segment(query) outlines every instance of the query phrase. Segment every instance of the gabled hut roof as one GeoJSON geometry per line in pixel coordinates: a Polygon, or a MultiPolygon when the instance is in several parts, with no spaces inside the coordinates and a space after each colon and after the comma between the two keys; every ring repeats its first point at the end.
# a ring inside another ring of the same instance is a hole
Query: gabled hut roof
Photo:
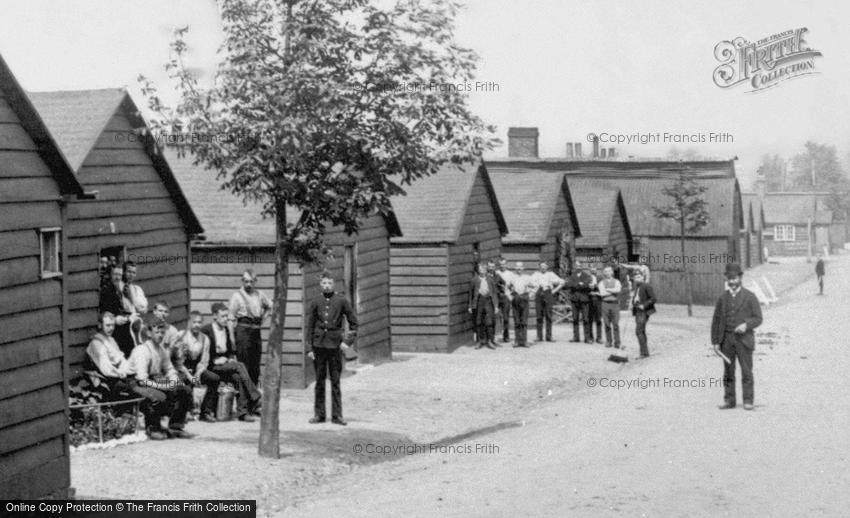
{"type": "Polygon", "coordinates": [[[571,194],[570,189],[562,177],[541,171],[508,172],[502,170],[489,173],[509,231],[502,241],[506,244],[546,244],[559,199],[561,196],[566,203],[575,234],[581,235],[577,213],[571,194]]]}
{"type": "Polygon", "coordinates": [[[410,186],[403,186],[407,194],[393,198],[393,203],[403,236],[393,238],[392,243],[453,243],[458,240],[468,204],[476,178],[481,175],[502,236],[509,232],[488,171],[482,161],[462,166],[447,164],[434,174],[415,180],[410,186]]]}
{"type": "MultiPolygon", "coordinates": [[[[126,90],[120,89],[101,89],[93,90],[41,92],[34,92],[30,94],[37,109],[71,165],[79,180],[85,185],[85,178],[79,174],[83,164],[103,133],[107,130],[110,121],[117,111],[121,110],[128,119],[133,128],[146,128],[146,123],[126,90]]],[[[144,144],[144,149],[178,209],[187,232],[191,234],[199,234],[204,230],[154,140],[138,135],[144,144]]]]}

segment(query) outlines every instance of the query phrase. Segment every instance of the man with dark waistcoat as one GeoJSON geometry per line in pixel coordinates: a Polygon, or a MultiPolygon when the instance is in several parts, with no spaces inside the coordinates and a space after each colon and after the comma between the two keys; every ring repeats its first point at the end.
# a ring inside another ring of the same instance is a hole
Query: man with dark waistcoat
{"type": "Polygon", "coordinates": [[[573,338],[570,342],[580,342],[579,325],[580,320],[584,323],[584,330],[585,342],[592,343],[592,337],[591,322],[589,316],[590,292],[594,285],[595,279],[581,263],[576,262],[574,272],[570,277],[567,285],[569,290],[572,309],[573,329],[573,338]]]}
{"type": "Polygon", "coordinates": [[[307,319],[305,333],[311,347],[308,357],[313,359],[316,375],[314,416],[309,422],[314,424],[326,421],[325,388],[326,377],[330,376],[332,397],[332,422],[344,426],[348,423],[343,418],[342,409],[340,379],[342,368],[342,351],[349,349],[349,343],[355,339],[358,326],[358,321],[349,301],[342,295],[334,292],[334,279],[327,273],[323,273],[320,281],[321,293],[312,299],[306,314],[307,319]],[[342,317],[348,322],[349,332],[346,337],[342,317]]]}
{"type": "Polygon", "coordinates": [[[494,340],[495,336],[495,319],[499,312],[498,292],[494,276],[488,275],[485,263],[479,263],[478,274],[470,280],[468,312],[473,315],[479,342],[476,349],[487,347],[493,350],[496,346],[494,340]]]}
{"type": "Polygon", "coordinates": [[[723,354],[729,362],[724,359],[724,375],[725,403],[719,409],[730,409],[736,407],[735,380],[735,363],[736,357],[741,367],[743,406],[745,410],[752,410],[754,401],[753,354],[755,344],[754,331],[762,322],[762,313],[757,297],[741,285],[742,270],[738,264],[732,263],[726,265],[727,290],[718,299],[713,316],[711,330],[711,340],[715,351],[723,354]]]}
{"type": "Polygon", "coordinates": [[[264,294],[255,288],[257,278],[252,269],[248,269],[243,272],[242,281],[243,287],[232,295],[229,305],[230,312],[236,320],[235,334],[234,332],[237,359],[244,364],[252,381],[255,385],[259,385],[259,379],[262,349],[261,330],[263,319],[273,307],[270,299],[264,294]]]}

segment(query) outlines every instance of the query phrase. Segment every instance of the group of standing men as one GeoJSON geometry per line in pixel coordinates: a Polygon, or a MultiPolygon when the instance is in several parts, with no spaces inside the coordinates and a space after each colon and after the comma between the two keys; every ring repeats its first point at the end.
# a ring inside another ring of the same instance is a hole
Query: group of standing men
{"type": "MultiPolygon", "coordinates": [[[[470,282],[468,311],[474,318],[478,340],[477,348],[487,347],[492,349],[499,346],[495,341],[496,320],[501,316],[503,344],[509,342],[509,324],[511,312],[514,317],[514,347],[528,347],[527,326],[530,300],[535,299],[537,341],[552,341],[553,310],[557,300],[557,294],[564,289],[568,290],[573,316],[573,342],[580,342],[580,322],[584,325],[585,343],[594,343],[592,324],[596,322],[596,342],[602,343],[602,322],[605,328],[606,347],[621,348],[619,325],[619,298],[624,286],[614,275],[613,266],[603,268],[603,278],[597,278],[594,272],[578,263],[574,272],[564,280],[551,270],[546,262],[541,262],[537,271],[530,275],[525,273],[523,262],[517,262],[514,271],[508,269],[506,260],[500,259],[498,271],[493,261],[479,264],[477,273],[470,282]]],[[[637,283],[632,299],[632,310],[637,322],[637,334],[642,358],[649,355],[645,329],[649,316],[654,313],[655,297],[641,273],[634,278],[637,283]]]]}

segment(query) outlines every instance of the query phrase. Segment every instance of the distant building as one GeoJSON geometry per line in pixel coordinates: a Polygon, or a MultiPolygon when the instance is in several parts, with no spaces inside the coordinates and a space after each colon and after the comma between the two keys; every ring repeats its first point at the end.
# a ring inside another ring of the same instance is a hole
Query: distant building
{"type": "Polygon", "coordinates": [[[765,223],[764,237],[770,256],[794,256],[814,254],[830,246],[830,228],[833,223],[833,213],[825,208],[824,198],[828,193],[789,192],[765,193],[762,203],[764,211],[765,223]]]}
{"type": "MultiPolygon", "coordinates": [[[[534,128],[524,128],[521,135],[522,145],[511,145],[512,134],[509,129],[509,150],[520,149],[524,152],[507,158],[488,159],[488,166],[496,170],[538,170],[567,176],[568,182],[580,177],[595,187],[620,191],[633,238],[632,261],[646,261],[651,271],[650,281],[661,303],[686,303],[685,280],[682,271],[682,260],[688,260],[691,274],[693,301],[698,304],[713,304],[724,285],[723,271],[728,262],[741,262],[742,237],[746,238],[740,190],[735,174],[734,161],[703,160],[693,161],[610,159],[595,153],[586,159],[571,146],[572,156],[561,158],[540,158],[526,151],[536,149],[534,128]],[[711,217],[709,224],[697,233],[686,237],[686,249],[684,259],[680,250],[679,227],[674,221],[656,218],[653,207],[668,205],[671,200],[661,190],[681,174],[690,176],[707,189],[704,195],[711,217]]],[[[577,208],[579,223],[584,234],[583,212],[577,208]]]]}

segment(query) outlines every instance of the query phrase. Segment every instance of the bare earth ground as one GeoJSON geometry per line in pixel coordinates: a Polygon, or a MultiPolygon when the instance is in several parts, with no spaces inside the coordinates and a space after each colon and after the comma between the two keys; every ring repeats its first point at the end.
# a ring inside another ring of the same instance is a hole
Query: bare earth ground
{"type": "MultiPolygon", "coordinates": [[[[827,296],[813,296],[812,266],[799,259],[761,266],[744,277],[766,275],[780,294],[781,303],[766,310],[756,355],[756,412],[714,410],[722,397],[720,361],[708,350],[708,322],[712,308],[698,307],[690,320],[681,306],[662,306],[649,324],[652,359],[620,365],[604,361],[611,349],[565,342],[570,332],[566,326],[556,328],[556,343],[539,344],[529,350],[504,348],[494,351],[463,348],[450,355],[396,354],[394,361],[360,371],[342,382],[347,427],[305,424],[312,414],[312,390],[284,393],[281,416],[283,457],[276,462],[256,457],[258,423],[190,423],[190,430],[200,435],[192,441],[147,442],[109,450],[78,452],[72,458],[72,482],[80,497],[191,498],[257,498],[261,515],[310,516],[416,516],[601,515],[738,515],[839,514],[850,502],[846,489],[850,484],[848,426],[845,342],[850,326],[844,314],[848,299],[850,261],[846,255],[829,261],[827,296]],[[370,454],[376,447],[402,447],[391,455],[370,454]],[[631,389],[607,386],[632,381],[631,389]],[[788,289],[808,276],[806,285],[788,289]]],[[[634,323],[629,317],[624,340],[635,355],[634,323]]]]}

